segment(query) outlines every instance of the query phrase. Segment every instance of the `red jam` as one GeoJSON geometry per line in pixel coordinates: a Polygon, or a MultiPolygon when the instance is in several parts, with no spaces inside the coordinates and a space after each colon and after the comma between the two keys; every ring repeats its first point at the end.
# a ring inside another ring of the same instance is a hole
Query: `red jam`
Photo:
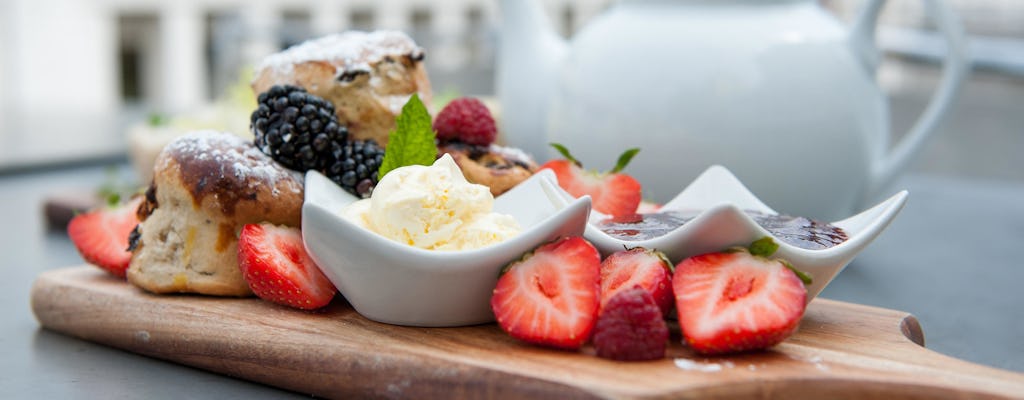
{"type": "MultiPolygon", "coordinates": [[[[745,212],[759,225],[768,231],[777,239],[794,246],[812,250],[824,249],[840,244],[848,239],[847,234],[840,228],[830,224],[802,217],[767,214],[755,211],[747,210],[745,212]]],[[[632,216],[606,219],[598,224],[599,229],[617,239],[627,241],[642,241],[662,236],[678,228],[693,219],[696,215],[673,211],[666,211],[648,214],[637,214],[632,216]]]]}

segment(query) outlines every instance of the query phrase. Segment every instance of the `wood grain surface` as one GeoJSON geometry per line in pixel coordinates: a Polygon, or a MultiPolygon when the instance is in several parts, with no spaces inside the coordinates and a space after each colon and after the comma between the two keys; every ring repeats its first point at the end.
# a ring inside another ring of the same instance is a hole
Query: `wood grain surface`
{"type": "Polygon", "coordinates": [[[947,357],[922,347],[924,334],[914,317],[903,312],[820,299],[811,302],[798,333],[770,351],[711,358],[696,356],[681,344],[675,328],[667,358],[658,361],[625,363],[596,358],[589,347],[579,352],[564,352],[527,345],[510,338],[494,324],[457,328],[410,328],[371,322],[358,314],[340,297],[323,311],[305,313],[253,299],[230,299],[188,295],[152,296],[89,265],[42,273],[32,288],[32,310],[45,328],[102,344],[219,373],[322,397],[445,398],[698,398],[961,399],[1024,398],[1024,374],[990,368],[947,357]]]}

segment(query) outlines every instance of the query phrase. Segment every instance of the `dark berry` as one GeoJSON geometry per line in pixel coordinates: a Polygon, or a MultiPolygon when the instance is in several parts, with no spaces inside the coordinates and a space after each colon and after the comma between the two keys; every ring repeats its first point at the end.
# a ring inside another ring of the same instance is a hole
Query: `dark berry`
{"type": "Polygon", "coordinates": [[[377,171],[383,158],[384,150],[371,140],[365,141],[347,141],[341,147],[332,150],[337,156],[333,162],[325,167],[322,173],[351,193],[364,198],[369,196],[377,182],[377,171]]]}
{"type": "Polygon", "coordinates": [[[330,152],[332,143],[316,142],[315,138],[322,137],[330,141],[338,142],[339,146],[347,140],[348,133],[346,128],[337,123],[332,104],[308,93],[301,87],[276,85],[258,96],[259,103],[251,118],[251,129],[255,138],[255,143],[261,150],[286,167],[302,172],[312,169],[319,169],[334,162],[334,155],[330,152]],[[335,132],[325,132],[322,127],[334,124],[335,132]]]}
{"type": "Polygon", "coordinates": [[[298,171],[317,170],[352,194],[368,198],[377,182],[377,173],[385,151],[373,141],[348,141],[348,128],[338,123],[333,105],[328,101],[308,93],[299,86],[274,86],[258,96],[259,103],[251,118],[251,126],[257,147],[283,165],[298,171]]]}
{"type": "Polygon", "coordinates": [[[357,184],[356,191],[358,195],[364,198],[370,197],[372,195],[372,191],[375,186],[374,180],[368,179],[364,179],[357,184]]]}
{"type": "Polygon", "coordinates": [[[620,292],[609,299],[599,315],[594,328],[592,342],[599,357],[623,361],[636,361],[660,359],[664,357],[669,334],[662,312],[649,292],[638,286],[620,292]]]}
{"type": "Polygon", "coordinates": [[[434,120],[433,126],[437,134],[437,138],[442,142],[455,140],[469,144],[487,146],[493,143],[497,134],[496,124],[489,110],[479,99],[464,97],[454,100],[444,107],[434,120]]]}

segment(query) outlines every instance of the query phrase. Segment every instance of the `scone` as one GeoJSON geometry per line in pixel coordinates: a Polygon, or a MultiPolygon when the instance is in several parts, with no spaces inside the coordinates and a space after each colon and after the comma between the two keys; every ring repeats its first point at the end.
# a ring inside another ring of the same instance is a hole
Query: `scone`
{"type": "Polygon", "coordinates": [[[245,296],[251,293],[239,270],[237,259],[237,234],[244,224],[266,222],[282,225],[300,226],[303,195],[302,176],[281,166],[259,150],[250,142],[228,133],[202,131],[187,134],[168,144],[157,158],[154,168],[154,179],[138,212],[141,223],[134,238],[132,259],[126,276],[130,282],[146,290],[157,293],[196,293],[227,296],[245,296]]]}
{"type": "Polygon", "coordinates": [[[439,155],[449,153],[460,168],[468,181],[488,186],[493,196],[498,196],[530,177],[538,168],[533,159],[519,149],[492,144],[488,146],[466,144],[461,142],[452,141],[443,143],[438,146],[439,155]]]}
{"type": "Polygon", "coordinates": [[[425,104],[430,104],[431,89],[423,61],[425,52],[405,34],[397,31],[378,31],[370,33],[351,31],[308,41],[267,57],[257,68],[252,86],[255,93],[263,93],[272,86],[288,84],[302,87],[312,94],[333,103],[339,123],[348,127],[351,138],[359,140],[372,139],[386,147],[389,131],[394,128],[395,119],[412,94],[417,93],[425,104]]]}

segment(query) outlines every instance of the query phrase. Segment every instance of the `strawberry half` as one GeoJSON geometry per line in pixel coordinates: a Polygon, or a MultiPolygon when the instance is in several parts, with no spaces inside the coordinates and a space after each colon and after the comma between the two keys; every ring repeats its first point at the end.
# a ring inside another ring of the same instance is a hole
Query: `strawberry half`
{"type": "Polygon", "coordinates": [[[71,240],[81,255],[86,261],[103,269],[112,274],[121,278],[125,278],[132,252],[128,251],[130,234],[140,222],[135,211],[144,198],[140,196],[132,199],[127,203],[112,207],[100,207],[74,217],[68,224],[67,232],[71,240]]]}
{"type": "Polygon", "coordinates": [[[600,256],[595,247],[581,237],[569,237],[542,245],[505,268],[493,292],[491,306],[500,327],[515,338],[534,344],[565,349],[577,349],[588,340],[595,323],[599,304],[600,276],[600,256]]]}
{"type": "Polygon", "coordinates": [[[600,173],[584,170],[580,162],[573,158],[564,146],[557,144],[552,144],[566,159],[552,160],[542,165],[540,169],[548,168],[555,173],[560,187],[576,198],[586,195],[591,196],[593,209],[599,212],[612,216],[618,216],[635,214],[642,199],[640,183],[630,176],[619,172],[626,166],[639,149],[629,149],[619,157],[615,168],[606,173],[600,173]]]}
{"type": "MultiPolygon", "coordinates": [[[[746,249],[735,249],[725,252],[711,253],[688,258],[677,265],[673,280],[679,324],[685,341],[696,352],[704,354],[721,354],[768,348],[782,342],[795,331],[805,309],[806,291],[804,283],[785,261],[768,259],[764,252],[758,250],[764,242],[759,241],[750,247],[754,254],[746,249]]],[[[766,237],[771,245],[769,255],[778,247],[766,237]]]]}
{"type": "Polygon", "coordinates": [[[292,307],[309,310],[319,308],[328,304],[336,293],[336,288],[324,275],[304,249],[300,229],[264,223],[264,224],[246,224],[241,231],[238,244],[238,262],[243,276],[252,291],[259,297],[268,301],[292,307]]]}
{"type": "Polygon", "coordinates": [[[601,265],[601,308],[603,309],[609,300],[621,291],[628,290],[638,286],[648,292],[663,314],[669,314],[674,299],[672,291],[672,265],[664,254],[659,251],[638,247],[632,249],[616,252],[606,258],[601,265]]]}

